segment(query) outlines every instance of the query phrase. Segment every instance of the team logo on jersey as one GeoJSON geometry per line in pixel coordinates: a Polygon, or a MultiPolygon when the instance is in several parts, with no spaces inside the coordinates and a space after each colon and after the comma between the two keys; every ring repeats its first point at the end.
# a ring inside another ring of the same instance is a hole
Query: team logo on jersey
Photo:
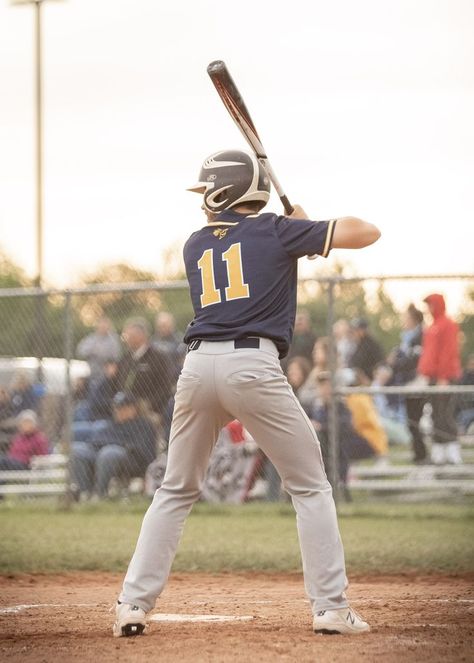
{"type": "Polygon", "coordinates": [[[216,229],[213,231],[213,235],[217,237],[218,237],[219,240],[224,238],[226,235],[229,229],[227,228],[223,229],[216,229]]]}

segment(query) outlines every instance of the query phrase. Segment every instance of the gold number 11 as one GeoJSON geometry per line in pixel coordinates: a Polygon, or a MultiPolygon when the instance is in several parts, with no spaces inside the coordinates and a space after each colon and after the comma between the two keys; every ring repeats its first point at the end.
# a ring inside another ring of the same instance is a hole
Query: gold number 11
{"type": "MultiPolygon", "coordinates": [[[[244,282],[241,253],[241,242],[230,245],[229,249],[222,254],[222,260],[226,262],[228,281],[228,285],[225,289],[225,300],[227,301],[249,297],[249,286],[244,282]]],[[[207,249],[202,255],[198,262],[198,267],[201,272],[202,288],[202,293],[200,298],[202,307],[207,306],[221,302],[221,292],[216,287],[214,274],[213,249],[207,249]]]]}

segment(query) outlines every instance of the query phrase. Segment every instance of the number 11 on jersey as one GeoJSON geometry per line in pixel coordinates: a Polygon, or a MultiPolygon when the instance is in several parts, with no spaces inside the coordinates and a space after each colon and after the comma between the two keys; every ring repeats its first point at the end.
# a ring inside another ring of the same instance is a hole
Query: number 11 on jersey
{"type": "MultiPolygon", "coordinates": [[[[244,282],[241,251],[241,242],[231,245],[226,251],[221,254],[221,259],[226,262],[228,282],[228,286],[225,289],[225,301],[229,301],[237,299],[246,298],[250,296],[248,284],[244,282]]],[[[202,307],[204,307],[221,302],[221,291],[216,287],[214,271],[214,249],[207,249],[202,255],[197,264],[201,273],[202,289],[202,293],[200,298],[202,307]]]]}

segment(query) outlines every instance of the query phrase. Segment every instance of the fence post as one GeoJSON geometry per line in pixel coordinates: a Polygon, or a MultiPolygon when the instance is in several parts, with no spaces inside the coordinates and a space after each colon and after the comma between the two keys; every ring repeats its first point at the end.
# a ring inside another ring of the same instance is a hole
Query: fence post
{"type": "Polygon", "coordinates": [[[70,508],[73,500],[71,489],[70,462],[72,435],[72,416],[73,402],[71,378],[71,362],[73,355],[73,331],[72,308],[72,294],[70,290],[65,291],[65,299],[64,354],[66,366],[65,383],[64,422],[63,437],[63,442],[64,452],[67,457],[67,464],[66,481],[67,485],[64,497],[64,504],[65,508],[70,508]]]}
{"type": "Polygon", "coordinates": [[[329,365],[332,396],[329,405],[328,430],[328,440],[329,448],[328,452],[329,462],[329,479],[333,489],[334,500],[337,503],[339,496],[339,446],[338,433],[337,410],[337,384],[336,380],[337,362],[337,351],[333,333],[334,317],[334,301],[335,303],[334,291],[336,283],[334,279],[329,279],[328,284],[328,304],[327,327],[327,334],[329,341],[329,365]]]}

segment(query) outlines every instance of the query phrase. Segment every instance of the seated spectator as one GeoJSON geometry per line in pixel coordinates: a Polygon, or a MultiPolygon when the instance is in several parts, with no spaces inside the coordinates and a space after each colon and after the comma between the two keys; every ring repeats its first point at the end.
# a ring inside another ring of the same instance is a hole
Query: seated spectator
{"type": "Polygon", "coordinates": [[[108,419],[112,419],[112,413],[113,399],[116,393],[120,392],[118,378],[118,362],[110,361],[104,365],[104,375],[96,384],[92,384],[89,390],[88,398],[90,413],[90,417],[92,421],[108,419]]]}
{"type": "Polygon", "coordinates": [[[358,371],[362,385],[363,384],[369,385],[373,377],[373,370],[380,362],[384,361],[384,353],[380,345],[370,333],[368,322],[363,318],[354,318],[350,324],[355,345],[354,350],[349,360],[349,367],[358,371]]]}
{"type": "MultiPolygon", "coordinates": [[[[346,487],[349,466],[351,461],[375,457],[376,452],[369,440],[359,433],[354,426],[352,414],[342,398],[336,401],[336,410],[338,429],[339,452],[338,461],[339,478],[343,487],[346,487]]],[[[317,377],[318,390],[317,397],[313,405],[310,417],[317,433],[325,466],[328,472],[330,467],[329,426],[330,405],[332,398],[332,392],[330,372],[321,372],[317,377]]]]}
{"type": "MultiPolygon", "coordinates": [[[[474,394],[463,394],[459,396],[457,403],[457,420],[461,433],[465,434],[469,432],[474,423],[474,394]]],[[[470,354],[467,359],[465,367],[459,380],[459,384],[464,385],[474,386],[474,354],[470,354]]]]}
{"type": "MultiPolygon", "coordinates": [[[[387,435],[389,444],[401,444],[408,445],[411,441],[411,436],[406,424],[406,419],[400,411],[400,405],[395,401],[395,408],[384,393],[373,394],[373,399],[381,424],[387,435]]],[[[372,384],[373,387],[383,387],[389,384],[392,377],[392,370],[387,364],[379,364],[374,370],[374,378],[372,384]]]]}
{"type": "Polygon", "coordinates": [[[120,359],[121,353],[121,348],[119,336],[114,330],[110,319],[105,316],[101,316],[97,322],[95,331],[84,337],[77,346],[76,354],[78,358],[82,359],[88,362],[90,369],[90,375],[91,383],[98,381],[103,377],[104,368],[106,363],[112,361],[116,362],[120,359]]]}
{"type": "Polygon", "coordinates": [[[89,386],[89,378],[85,376],[76,379],[73,385],[72,393],[73,407],[73,421],[86,421],[90,419],[90,411],[88,398],[89,386]]]}
{"type": "Polygon", "coordinates": [[[98,381],[89,385],[86,396],[86,400],[80,402],[80,407],[76,407],[72,429],[72,436],[74,441],[79,441],[88,442],[100,435],[102,431],[107,428],[112,417],[112,404],[115,394],[119,391],[117,379],[118,365],[116,362],[106,362],[104,369],[104,376],[98,381]]]}
{"type": "Polygon", "coordinates": [[[129,392],[118,392],[113,399],[113,421],[93,439],[88,442],[73,442],[70,461],[72,478],[78,494],[90,497],[95,493],[100,497],[107,497],[109,484],[112,478],[125,479],[136,477],[144,477],[147,467],[156,458],[156,431],[149,419],[139,414],[137,399],[129,392]]]}
{"type": "Polygon", "coordinates": [[[10,397],[13,416],[16,416],[25,410],[33,410],[37,412],[40,402],[38,391],[28,377],[27,373],[25,371],[19,370],[13,376],[10,386],[10,397]]]}
{"type": "Polygon", "coordinates": [[[24,410],[17,416],[17,434],[14,436],[9,449],[5,454],[0,454],[0,470],[20,470],[29,469],[32,456],[45,455],[49,453],[49,443],[46,437],[39,429],[37,414],[32,410],[24,410]]]}
{"type": "MultiPolygon", "coordinates": [[[[362,393],[353,393],[346,396],[346,400],[347,406],[352,415],[352,421],[355,431],[369,443],[373,450],[375,455],[380,459],[386,459],[388,452],[388,439],[382,425],[371,395],[362,393]]],[[[356,386],[361,384],[360,375],[354,371],[347,386],[356,386]]]]}

